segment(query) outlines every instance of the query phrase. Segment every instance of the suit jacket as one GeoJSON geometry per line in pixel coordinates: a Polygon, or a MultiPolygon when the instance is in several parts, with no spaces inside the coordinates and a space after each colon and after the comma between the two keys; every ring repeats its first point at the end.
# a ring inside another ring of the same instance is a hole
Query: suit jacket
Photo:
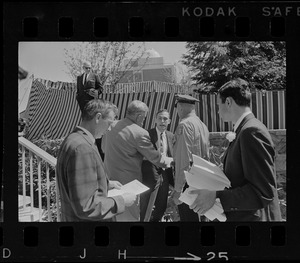
{"type": "Polygon", "coordinates": [[[243,119],[236,131],[236,139],[230,143],[224,157],[223,166],[224,172],[232,184],[230,189],[218,192],[224,210],[227,217],[227,221],[281,221],[281,216],[276,184],[276,175],[274,159],[275,155],[274,146],[270,135],[266,127],[251,113],[243,119]]]}
{"type": "MultiPolygon", "coordinates": [[[[110,180],[116,180],[124,184],[136,179],[142,182],[142,162],[144,158],[160,167],[166,168],[167,164],[159,152],[154,147],[150,139],[148,131],[137,125],[132,120],[125,118],[112,125],[111,130],[107,132],[103,138],[104,154],[105,154],[104,163],[106,169],[107,169],[110,180]]],[[[140,208],[139,210],[138,199],[132,206],[126,207],[125,212],[117,217],[117,221],[140,221],[140,208]]]]}
{"type": "MultiPolygon", "coordinates": [[[[172,132],[168,131],[166,131],[167,143],[168,147],[167,151],[167,155],[168,157],[172,157],[173,155],[173,148],[174,134],[172,132]]],[[[158,139],[157,132],[156,128],[153,128],[148,130],[152,144],[154,145],[155,149],[157,149],[157,144],[156,146],[158,139]]]]}
{"type": "Polygon", "coordinates": [[[87,79],[86,78],[85,84],[83,84],[83,80],[84,74],[81,75],[77,77],[77,94],[76,92],[77,100],[80,101],[84,101],[86,102],[93,99],[95,98],[91,96],[85,92],[90,89],[94,89],[98,90],[99,94],[102,93],[103,89],[103,88],[100,83],[100,80],[98,75],[92,72],[90,72],[87,79]]]}
{"type": "MultiPolygon", "coordinates": [[[[166,131],[167,145],[167,156],[169,157],[173,157],[173,151],[174,135],[172,132],[168,131],[166,131]]],[[[158,139],[156,127],[148,130],[150,137],[152,143],[155,148],[156,150],[157,148],[157,143],[158,139]]],[[[172,167],[165,170],[169,179],[170,184],[174,186],[173,169],[172,167]]],[[[158,166],[157,169],[160,169],[158,166]]],[[[151,172],[151,169],[148,171],[151,172]]],[[[144,173],[143,176],[145,176],[144,173]]],[[[147,174],[146,175],[147,177],[147,174]]]]}
{"type": "Polygon", "coordinates": [[[61,200],[61,215],[62,221],[72,222],[81,221],[97,221],[110,219],[125,210],[124,199],[120,196],[109,198],[107,197],[108,179],[100,156],[97,148],[88,135],[81,129],[77,127],[63,142],[60,148],[57,161],[56,170],[58,187],[61,200]]]}
{"type": "Polygon", "coordinates": [[[194,154],[208,160],[209,158],[209,132],[207,126],[201,121],[199,117],[193,114],[191,114],[185,118],[181,120],[177,127],[175,132],[176,142],[174,146],[175,175],[175,185],[174,187],[176,191],[182,191],[185,184],[185,178],[184,171],[187,171],[192,161],[193,161],[192,154],[194,154]]]}

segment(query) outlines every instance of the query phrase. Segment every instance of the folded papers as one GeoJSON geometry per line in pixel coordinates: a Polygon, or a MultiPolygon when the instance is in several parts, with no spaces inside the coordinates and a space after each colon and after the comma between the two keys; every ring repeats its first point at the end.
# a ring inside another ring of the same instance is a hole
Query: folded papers
{"type": "Polygon", "coordinates": [[[114,197],[112,196],[122,195],[125,193],[131,193],[137,195],[138,195],[148,190],[149,188],[137,180],[136,179],[122,186],[121,189],[115,189],[115,188],[108,191],[108,197],[114,197]]]}
{"type": "MultiPolygon", "coordinates": [[[[222,190],[227,187],[228,189],[230,186],[230,182],[226,176],[220,168],[214,164],[210,162],[205,160],[199,156],[193,155],[193,165],[189,171],[184,171],[187,183],[190,186],[180,196],[179,200],[189,205],[191,205],[195,200],[197,196],[196,194],[190,194],[190,191],[194,189],[206,189],[215,191],[222,190]]],[[[220,201],[219,199],[216,199],[214,206],[204,214],[211,221],[217,218],[220,221],[226,221],[226,217],[220,201]]]]}

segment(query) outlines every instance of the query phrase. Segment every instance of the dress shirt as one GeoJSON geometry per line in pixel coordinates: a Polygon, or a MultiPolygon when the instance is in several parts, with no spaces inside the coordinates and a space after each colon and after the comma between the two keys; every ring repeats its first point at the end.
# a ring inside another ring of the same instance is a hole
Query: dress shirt
{"type": "Polygon", "coordinates": [[[165,131],[162,133],[156,128],[158,139],[157,144],[157,148],[160,152],[161,154],[166,155],[167,153],[167,142],[166,133],[165,131]],[[163,141],[161,143],[161,137],[163,141]],[[163,147],[163,149],[160,148],[163,147]]]}
{"type": "Polygon", "coordinates": [[[83,80],[83,84],[85,84],[87,80],[89,74],[85,73],[84,72],[83,80]]]}
{"type": "Polygon", "coordinates": [[[236,122],[234,125],[234,131],[235,133],[239,125],[245,117],[251,113],[253,112],[249,111],[246,111],[248,112],[243,113],[240,117],[236,122]]]}

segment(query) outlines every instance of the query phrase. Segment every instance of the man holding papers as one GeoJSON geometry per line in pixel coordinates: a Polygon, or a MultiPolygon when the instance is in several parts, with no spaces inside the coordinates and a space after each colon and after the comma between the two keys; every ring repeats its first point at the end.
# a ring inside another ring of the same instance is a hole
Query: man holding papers
{"type": "Polygon", "coordinates": [[[56,168],[57,183],[60,196],[61,206],[61,221],[67,222],[115,221],[116,214],[124,213],[125,207],[133,205],[137,195],[128,190],[108,198],[108,190],[112,188],[119,188],[123,185],[115,181],[109,181],[101,158],[95,143],[95,139],[100,137],[107,131],[114,120],[117,112],[117,107],[110,102],[97,99],[93,99],[86,103],[82,113],[82,120],[79,126],[76,127],[72,133],[68,135],[62,143],[59,150],[56,168]]]}
{"type": "Polygon", "coordinates": [[[247,82],[239,78],[228,82],[221,87],[218,94],[217,101],[219,108],[219,115],[225,121],[232,121],[234,125],[235,138],[229,145],[223,160],[223,166],[224,172],[230,182],[231,186],[229,189],[213,191],[208,189],[194,190],[189,194],[197,194],[196,200],[189,207],[197,213],[204,214],[215,204],[216,198],[219,198],[228,221],[281,221],[281,216],[276,184],[276,175],[274,159],[275,155],[274,146],[270,135],[265,125],[255,118],[250,109],[250,104],[251,94],[247,82]]]}
{"type": "MultiPolygon", "coordinates": [[[[117,122],[106,135],[104,142],[105,147],[104,152],[105,153],[104,164],[107,170],[110,179],[119,181],[123,184],[126,184],[136,179],[141,182],[142,180],[142,172],[141,168],[143,159],[146,159],[158,166],[164,168],[170,167],[172,159],[166,159],[152,144],[148,131],[142,128],[145,119],[149,110],[147,105],[141,101],[135,100],[128,104],[125,118],[117,122]]],[[[117,221],[140,221],[140,214],[139,199],[132,206],[126,207],[125,212],[117,216],[117,221]]]]}
{"type": "Polygon", "coordinates": [[[209,132],[205,124],[200,120],[195,111],[195,103],[200,101],[197,99],[188,95],[177,95],[176,102],[177,111],[180,121],[176,130],[175,133],[176,142],[174,146],[175,176],[174,185],[173,200],[178,206],[180,221],[199,221],[198,215],[192,212],[189,208],[187,204],[183,203],[178,199],[182,192],[187,186],[184,171],[188,171],[193,161],[192,153],[207,159],[209,158],[209,132]]]}

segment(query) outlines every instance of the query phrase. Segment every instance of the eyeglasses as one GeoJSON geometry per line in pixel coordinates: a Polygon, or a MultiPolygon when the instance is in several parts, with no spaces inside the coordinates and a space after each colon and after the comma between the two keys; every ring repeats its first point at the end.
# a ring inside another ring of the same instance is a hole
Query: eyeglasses
{"type": "Polygon", "coordinates": [[[91,69],[91,67],[83,67],[86,69],[91,69]]]}

